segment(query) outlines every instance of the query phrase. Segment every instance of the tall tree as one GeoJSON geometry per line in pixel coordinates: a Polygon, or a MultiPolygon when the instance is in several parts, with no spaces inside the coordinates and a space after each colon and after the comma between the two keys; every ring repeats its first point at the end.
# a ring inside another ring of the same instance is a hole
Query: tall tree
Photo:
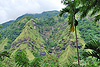
{"type": "Polygon", "coordinates": [[[59,15],[61,16],[65,13],[68,12],[69,13],[68,17],[69,19],[68,24],[71,25],[70,28],[71,31],[74,32],[74,28],[75,28],[75,32],[76,40],[77,51],[78,65],[79,67],[79,57],[78,46],[77,37],[76,26],[78,25],[78,21],[75,19],[75,15],[79,10],[79,4],[80,0],[63,0],[61,1],[65,6],[66,4],[66,7],[60,11],[59,15]]]}
{"type": "Polygon", "coordinates": [[[81,2],[81,9],[80,9],[80,12],[81,12],[81,18],[84,18],[90,11],[93,11],[91,12],[91,16],[95,15],[95,19],[94,19],[94,22],[96,22],[99,21],[100,18],[100,15],[99,12],[100,12],[100,0],[82,0],[80,1],[81,2]],[[97,13],[98,13],[98,14],[97,13]],[[97,15],[96,14],[97,14],[97,15]]]}

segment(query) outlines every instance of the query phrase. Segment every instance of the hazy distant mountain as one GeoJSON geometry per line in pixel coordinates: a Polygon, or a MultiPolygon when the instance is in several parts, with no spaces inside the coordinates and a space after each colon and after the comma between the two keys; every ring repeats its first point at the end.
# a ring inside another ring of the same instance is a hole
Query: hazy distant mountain
{"type": "Polygon", "coordinates": [[[9,26],[13,21],[14,23],[14,20],[11,20],[2,24],[3,26],[2,30],[3,29],[4,29],[9,26]]]}
{"type": "Polygon", "coordinates": [[[28,13],[21,16],[16,19],[16,20],[20,19],[25,16],[31,16],[36,18],[41,17],[43,17],[43,19],[48,19],[50,17],[54,17],[55,16],[60,12],[55,10],[53,11],[49,11],[43,12],[39,14],[40,13],[34,14],[28,14],[28,13]]]}

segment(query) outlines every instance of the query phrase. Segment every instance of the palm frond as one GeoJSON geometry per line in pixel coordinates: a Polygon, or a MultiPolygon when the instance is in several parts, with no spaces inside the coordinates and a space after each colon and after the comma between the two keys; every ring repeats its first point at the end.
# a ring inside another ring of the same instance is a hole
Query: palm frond
{"type": "Polygon", "coordinates": [[[83,1],[85,0],[80,1],[84,4],[82,4],[82,9],[81,7],[80,11],[82,14],[81,15],[81,19],[85,17],[89,12],[90,11],[97,5],[97,0],[92,0],[94,1],[88,0],[83,1]]]}
{"type": "Polygon", "coordinates": [[[95,58],[100,59],[100,42],[96,40],[93,40],[91,41],[87,43],[86,42],[85,49],[91,49],[93,51],[89,52],[83,52],[82,54],[84,58],[89,57],[87,56],[97,57],[95,58]]]}
{"type": "Polygon", "coordinates": [[[95,22],[99,21],[100,17],[100,15],[96,15],[98,16],[95,16],[94,22],[95,22]]]}
{"type": "Polygon", "coordinates": [[[92,11],[91,16],[95,15],[96,13],[100,12],[100,6],[98,6],[96,5],[93,9],[93,13],[92,11]]]}
{"type": "Polygon", "coordinates": [[[86,7],[88,6],[84,6],[80,8],[81,16],[80,17],[81,19],[85,17],[86,17],[86,16],[92,8],[86,7]]]}
{"type": "Polygon", "coordinates": [[[82,54],[83,58],[86,58],[92,55],[91,54],[90,52],[83,52],[82,54]]]}
{"type": "Polygon", "coordinates": [[[66,5],[70,3],[68,1],[70,0],[61,0],[61,4],[62,2],[65,6],[66,5]]]}
{"type": "Polygon", "coordinates": [[[94,50],[96,51],[98,47],[99,45],[100,47],[100,42],[96,40],[91,40],[91,41],[87,43],[86,42],[85,49],[89,49],[94,50]]]}
{"type": "Polygon", "coordinates": [[[59,14],[60,18],[64,13],[69,12],[69,10],[66,6],[66,8],[62,9],[59,14]]]}

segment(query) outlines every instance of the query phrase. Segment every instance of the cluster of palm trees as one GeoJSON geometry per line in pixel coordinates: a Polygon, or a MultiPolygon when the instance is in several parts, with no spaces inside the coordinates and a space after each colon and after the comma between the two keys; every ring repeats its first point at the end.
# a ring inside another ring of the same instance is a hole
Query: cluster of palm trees
{"type": "MultiPolygon", "coordinates": [[[[99,21],[100,17],[99,10],[100,12],[100,0],[62,0],[61,2],[65,5],[67,6],[60,11],[59,16],[61,16],[65,13],[67,12],[69,14],[68,17],[69,19],[68,24],[70,25],[70,29],[73,33],[75,31],[76,40],[77,52],[78,66],[80,65],[79,60],[79,54],[78,49],[77,36],[76,27],[78,24],[77,20],[75,18],[75,14],[80,13],[80,19],[85,18],[83,17],[87,17],[86,16],[91,10],[91,16],[95,16],[94,21],[95,22],[99,21]],[[97,14],[99,15],[96,15],[97,14]]],[[[89,55],[92,56],[90,55],[94,56],[91,54],[85,53],[89,56],[89,55]]],[[[93,45],[95,44],[90,43],[93,45]]],[[[96,40],[95,42],[97,42],[96,40]]],[[[100,55],[99,56],[100,58],[100,55]]]]}

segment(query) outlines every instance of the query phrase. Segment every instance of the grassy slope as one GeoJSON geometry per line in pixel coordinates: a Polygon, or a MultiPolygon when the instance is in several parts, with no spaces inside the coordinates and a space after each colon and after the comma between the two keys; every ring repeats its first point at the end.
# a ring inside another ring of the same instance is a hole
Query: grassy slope
{"type": "Polygon", "coordinates": [[[34,52],[40,54],[40,52],[41,52],[45,51],[46,54],[46,52],[45,48],[43,47],[45,47],[44,44],[45,41],[43,40],[38,31],[38,27],[37,26],[35,30],[34,28],[35,24],[35,21],[32,19],[28,21],[24,27],[23,31],[21,33],[12,44],[11,52],[12,51],[14,50],[12,49],[19,50],[26,50],[27,54],[29,59],[32,60],[34,57],[32,53],[34,52]],[[33,57],[32,58],[32,56],[33,56],[33,57]]]}
{"type": "Polygon", "coordinates": [[[62,65],[63,64],[71,62],[69,61],[74,61],[75,52],[76,52],[75,48],[70,45],[68,45],[68,46],[65,50],[64,52],[59,59],[59,63],[62,65]]]}
{"type": "MultiPolygon", "coordinates": [[[[16,21],[12,23],[7,27],[1,31],[0,32],[2,36],[0,40],[0,45],[2,45],[3,41],[6,39],[8,39],[6,43],[9,44],[8,41],[11,41],[10,45],[13,41],[14,41],[17,36],[19,36],[20,32],[21,32],[23,27],[20,23],[23,22],[22,24],[24,25],[28,20],[26,18],[22,18],[22,19],[16,21]]],[[[3,46],[2,48],[4,48],[3,46]]]]}
{"type": "MultiPolygon", "coordinates": [[[[40,54],[40,52],[45,52],[43,51],[47,52],[44,47],[48,47],[46,46],[44,46],[45,41],[43,39],[44,39],[48,38],[51,41],[57,44],[57,46],[53,46],[56,48],[54,49],[58,52],[56,52],[57,56],[59,53],[61,57],[58,59],[61,61],[63,59],[69,60],[68,59],[67,57],[65,59],[65,56],[67,56],[72,58],[72,54],[75,55],[73,54],[77,51],[72,50],[75,49],[75,37],[74,33],[70,32],[69,29],[70,28],[67,23],[68,23],[68,17],[66,20],[66,17],[60,17],[56,16],[54,17],[53,18],[55,22],[56,20],[56,24],[52,25],[54,26],[49,26],[46,22],[45,26],[40,26],[42,25],[38,26],[41,28],[39,30],[38,27],[37,23],[36,26],[38,28],[34,29],[34,24],[33,20],[34,21],[33,19],[29,20],[25,19],[27,18],[22,19],[21,18],[19,22],[18,20],[15,24],[12,25],[11,30],[14,27],[21,28],[18,25],[18,24],[23,23],[25,23],[25,25],[22,29],[20,35],[18,35],[18,36],[14,41],[12,44],[11,48],[12,47],[10,50],[13,52],[13,55],[16,51],[21,50],[26,50],[28,56],[29,55],[31,55],[27,58],[31,59],[35,57],[31,54],[36,53],[40,54]],[[41,29],[43,29],[43,33],[40,33],[45,35],[42,37],[44,38],[42,38],[39,32],[37,32],[41,29]],[[56,50],[57,48],[56,47],[61,47],[58,49],[60,50],[56,50]],[[68,54],[69,51],[69,56],[68,54]],[[52,29],[53,28],[55,29],[52,29]]],[[[85,43],[81,37],[80,38],[79,32],[77,29],[78,35],[79,45],[83,45],[83,47],[81,48],[83,48],[85,43]]],[[[53,20],[47,20],[47,22],[49,22],[53,20]]],[[[64,62],[63,60],[62,62],[64,62]]]]}
{"type": "MultiPolygon", "coordinates": [[[[50,35],[49,40],[57,44],[57,46],[53,46],[56,48],[54,49],[58,52],[56,52],[57,56],[59,53],[61,56],[59,58],[60,63],[62,64],[70,61],[69,60],[68,58],[71,58],[69,59],[75,61],[74,57],[76,57],[76,50],[75,46],[76,48],[75,42],[76,44],[75,36],[75,32],[72,32],[68,29],[70,29],[69,25],[67,24],[68,22],[68,18],[63,18],[65,17],[60,18],[63,20],[59,21],[59,17],[55,16],[57,17],[54,17],[55,21],[57,21],[57,23],[53,26],[54,30],[50,30],[49,33],[50,33],[49,37],[50,35]],[[55,47],[60,47],[59,50],[56,50],[57,48],[55,47]],[[64,47],[65,49],[66,50],[63,49],[64,47]]],[[[83,46],[82,47],[82,50],[84,48],[85,44],[84,40],[81,38],[79,32],[81,31],[77,30],[78,40],[79,47],[83,46]]]]}
{"type": "MultiPolygon", "coordinates": [[[[21,33],[24,27],[24,25],[32,18],[34,18],[34,17],[27,17],[27,16],[24,17],[22,19],[20,19],[13,22],[13,23],[10,24],[9,26],[4,29],[0,31],[1,34],[2,36],[0,40],[0,44],[2,46],[3,41],[7,38],[8,40],[7,40],[6,45],[7,47],[10,47],[11,44],[20,34],[21,33]]],[[[2,47],[3,49],[4,47],[2,47]]],[[[4,50],[6,50],[5,48],[4,50]]],[[[7,49],[7,50],[9,50],[7,49]]],[[[3,45],[4,46],[4,45],[3,45]]]]}

